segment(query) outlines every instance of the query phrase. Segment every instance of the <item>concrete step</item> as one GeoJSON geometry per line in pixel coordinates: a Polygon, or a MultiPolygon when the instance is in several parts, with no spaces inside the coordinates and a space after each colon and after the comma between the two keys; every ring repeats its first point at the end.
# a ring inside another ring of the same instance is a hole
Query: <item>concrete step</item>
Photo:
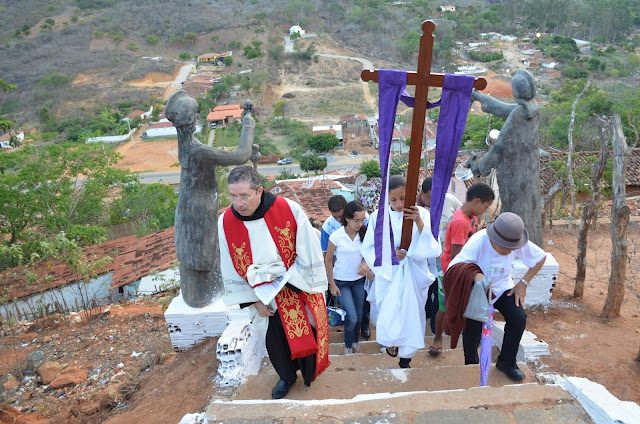
{"type": "MultiPolygon", "coordinates": [[[[293,386],[287,396],[290,400],[350,399],[363,394],[410,392],[419,391],[433,391],[463,389],[479,386],[480,378],[478,365],[436,366],[425,368],[399,369],[396,364],[396,368],[386,369],[371,369],[367,370],[343,368],[339,375],[335,372],[323,372],[309,387],[305,386],[300,378],[293,386]]],[[[278,381],[278,376],[274,373],[260,373],[254,376],[249,376],[243,384],[239,386],[232,399],[236,400],[249,399],[270,399],[271,389],[278,381]]],[[[492,365],[489,376],[488,386],[497,387],[514,384],[505,374],[497,370],[492,365]]],[[[527,376],[523,382],[515,384],[531,383],[535,380],[525,362],[518,365],[527,376]]]]}
{"type": "MultiPolygon", "coordinates": [[[[339,327],[330,327],[329,335],[329,339],[330,343],[343,343],[344,337],[343,326],[339,327]]],[[[376,333],[375,326],[370,326],[371,335],[369,339],[364,339],[360,334],[360,341],[376,341],[376,333]]]]}
{"type": "MultiPolygon", "coordinates": [[[[369,341],[363,340],[359,341],[360,349],[358,353],[373,354],[380,353],[380,345],[372,336],[369,341]]],[[[330,355],[344,355],[344,350],[345,346],[342,338],[336,342],[331,341],[331,336],[330,339],[330,355]]],[[[450,351],[450,336],[443,336],[443,351],[450,351]]],[[[425,350],[433,343],[433,336],[427,336],[425,339],[425,350]]],[[[456,350],[462,350],[462,340],[460,337],[456,350]]]]}
{"type": "MultiPolygon", "coordinates": [[[[206,410],[206,417],[209,423],[239,424],[244,423],[280,423],[285,422],[298,424],[337,423],[374,423],[378,422],[423,424],[432,423],[465,423],[490,422],[498,424],[568,423],[577,424],[588,424],[592,423],[570,393],[556,385],[540,385],[533,382],[514,385],[431,392],[382,393],[362,395],[349,399],[313,400],[253,400],[213,401],[206,410]]],[[[329,393],[338,394],[345,385],[334,378],[329,393]]],[[[291,390],[305,386],[298,382],[291,390]]],[[[260,389],[270,393],[271,385],[260,389]]]]}

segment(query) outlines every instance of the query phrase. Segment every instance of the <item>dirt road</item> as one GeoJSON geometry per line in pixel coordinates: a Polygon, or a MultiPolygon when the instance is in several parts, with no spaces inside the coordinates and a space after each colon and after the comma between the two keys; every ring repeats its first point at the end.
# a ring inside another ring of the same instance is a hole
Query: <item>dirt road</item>
{"type": "Polygon", "coordinates": [[[181,67],[178,73],[173,81],[165,90],[163,94],[163,100],[167,100],[170,96],[181,88],[181,84],[185,81],[193,69],[193,64],[188,64],[190,65],[185,65],[181,67]]]}
{"type": "MultiPolygon", "coordinates": [[[[360,62],[363,66],[363,70],[365,69],[374,70],[375,68],[373,62],[368,59],[356,57],[319,53],[318,56],[336,59],[351,60],[360,62]]],[[[361,81],[364,97],[367,103],[377,112],[378,108],[377,101],[373,97],[370,92],[369,87],[367,82],[361,81]]]]}

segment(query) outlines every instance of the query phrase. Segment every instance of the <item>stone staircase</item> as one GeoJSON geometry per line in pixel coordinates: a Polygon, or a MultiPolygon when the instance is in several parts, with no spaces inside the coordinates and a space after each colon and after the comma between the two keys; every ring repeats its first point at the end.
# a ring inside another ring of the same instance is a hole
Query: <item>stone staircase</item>
{"type": "MultiPolygon", "coordinates": [[[[233,394],[231,400],[214,400],[206,410],[207,423],[362,423],[465,423],[488,422],[500,424],[567,423],[575,424],[592,422],[575,398],[561,387],[540,382],[525,363],[518,364],[527,377],[523,382],[515,383],[492,366],[487,387],[480,387],[479,365],[465,365],[460,341],[457,350],[448,349],[451,340],[445,336],[442,355],[431,357],[425,349],[416,353],[411,363],[411,369],[400,369],[397,359],[380,352],[373,330],[370,341],[361,341],[359,354],[344,355],[341,327],[330,329],[330,360],[332,365],[307,388],[300,377],[283,400],[271,400],[270,393],[279,378],[266,357],[259,373],[246,378],[233,394]]],[[[425,339],[426,347],[432,342],[432,336],[425,339]]],[[[494,363],[498,351],[494,348],[494,363]]]]}

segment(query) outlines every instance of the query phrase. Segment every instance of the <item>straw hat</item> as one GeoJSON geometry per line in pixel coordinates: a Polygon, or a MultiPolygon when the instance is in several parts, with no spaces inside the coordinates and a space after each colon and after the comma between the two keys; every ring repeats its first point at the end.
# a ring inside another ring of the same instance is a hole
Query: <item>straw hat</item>
{"type": "Polygon", "coordinates": [[[491,241],[492,241],[502,247],[510,249],[517,249],[523,247],[528,241],[528,233],[521,218],[517,215],[511,212],[504,212],[497,217],[496,220],[489,224],[487,228],[487,233],[491,241]]]}

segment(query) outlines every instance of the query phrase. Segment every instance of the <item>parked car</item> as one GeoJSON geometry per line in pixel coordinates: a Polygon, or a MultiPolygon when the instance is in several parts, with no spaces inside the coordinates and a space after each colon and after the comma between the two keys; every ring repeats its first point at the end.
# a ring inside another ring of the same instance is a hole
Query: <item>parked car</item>
{"type": "Polygon", "coordinates": [[[212,123],[209,125],[210,129],[216,129],[217,125],[214,121],[213,123],[212,123]]]}
{"type": "Polygon", "coordinates": [[[292,159],[284,158],[277,161],[277,164],[281,165],[292,164],[292,159]]]}

